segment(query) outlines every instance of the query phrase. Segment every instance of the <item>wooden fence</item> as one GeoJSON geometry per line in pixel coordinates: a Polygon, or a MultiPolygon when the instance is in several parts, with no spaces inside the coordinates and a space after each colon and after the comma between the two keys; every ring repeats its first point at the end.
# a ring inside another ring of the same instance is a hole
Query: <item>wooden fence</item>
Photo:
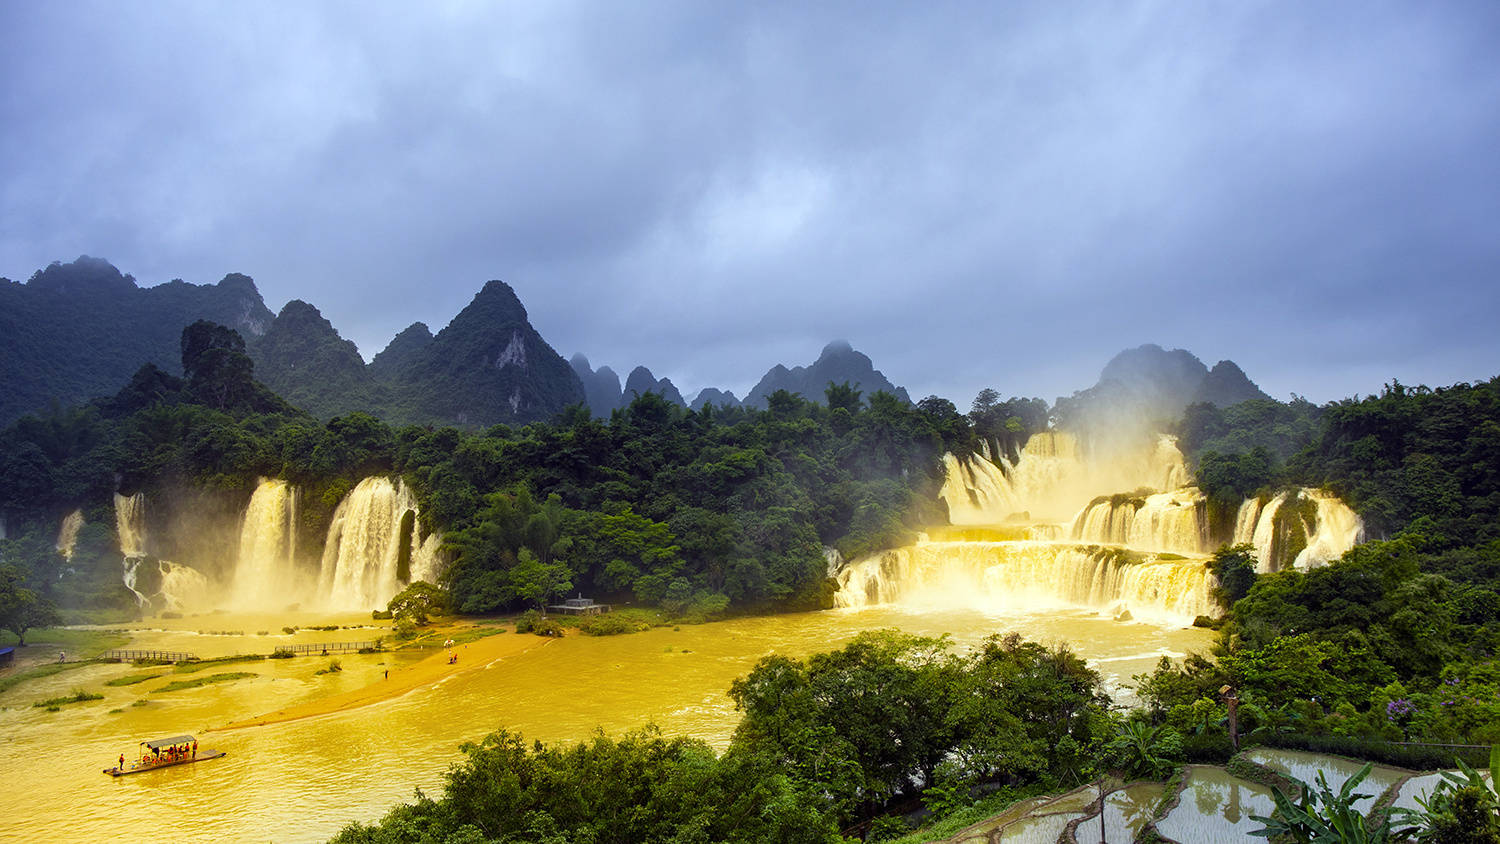
{"type": "Polygon", "coordinates": [[[315,644],[297,644],[277,647],[276,651],[289,652],[299,655],[313,654],[324,655],[338,653],[356,653],[364,649],[377,650],[377,643],[373,641],[359,641],[355,642],[342,642],[315,644]]]}
{"type": "Polygon", "coordinates": [[[173,662],[181,662],[196,661],[200,658],[192,653],[152,650],[108,650],[99,659],[127,662],[142,660],[173,662]]]}

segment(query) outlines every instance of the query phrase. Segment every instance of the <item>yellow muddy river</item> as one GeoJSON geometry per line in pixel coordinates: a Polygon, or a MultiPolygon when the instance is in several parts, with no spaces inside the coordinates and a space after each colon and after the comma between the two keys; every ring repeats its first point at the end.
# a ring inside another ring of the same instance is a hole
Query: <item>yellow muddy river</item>
{"type": "MultiPolygon", "coordinates": [[[[605,638],[571,636],[367,707],[287,723],[205,734],[203,730],[380,681],[386,668],[399,668],[432,652],[340,656],[342,672],[316,676],[331,660],[321,656],[227,664],[187,675],[123,665],[95,665],[24,683],[0,694],[0,838],[11,840],[309,841],[326,839],[352,820],[372,821],[417,789],[439,794],[444,770],[459,757],[458,746],[503,726],[544,741],[579,739],[599,727],[612,734],[653,722],[669,733],[700,737],[722,748],[737,722],[727,686],[769,652],[798,656],[837,647],[861,631],[889,627],[926,635],[949,633],[962,648],[992,633],[1014,630],[1037,642],[1068,642],[1117,686],[1153,666],[1159,656],[1207,650],[1210,632],[1112,621],[1087,611],[990,614],[960,610],[911,612],[891,606],[737,620],[605,638]],[[137,740],[195,731],[202,747],[228,751],[222,759],[113,779],[100,773],[122,753],[132,756],[137,740]],[[254,672],[255,677],[169,692],[155,691],[170,681],[234,671],[254,672]],[[104,700],[64,705],[55,713],[31,704],[70,693],[77,688],[106,695],[104,700]],[[164,676],[126,686],[106,686],[108,680],[158,671],[164,676]]],[[[267,652],[285,644],[373,639],[382,629],[279,632],[284,625],[361,624],[360,617],[207,615],[142,625],[129,647],[171,649],[206,657],[267,652]]]]}

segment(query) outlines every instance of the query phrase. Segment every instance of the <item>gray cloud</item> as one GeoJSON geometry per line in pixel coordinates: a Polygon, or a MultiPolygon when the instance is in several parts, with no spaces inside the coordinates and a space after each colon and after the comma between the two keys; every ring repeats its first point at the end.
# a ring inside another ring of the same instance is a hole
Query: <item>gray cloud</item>
{"type": "Polygon", "coordinates": [[[980,387],[1050,398],[1087,385],[1114,351],[1146,341],[1188,348],[1208,362],[1232,357],[1271,394],[1327,399],[1376,390],[1388,378],[1436,384],[1494,376],[1500,296],[1500,160],[1500,15],[1491,4],[1114,4],[1082,10],[1057,4],[446,4],[420,10],[400,4],[9,4],[0,13],[11,37],[0,95],[0,272],[15,278],[83,252],[106,256],[145,283],[250,273],[273,308],[294,297],[313,302],[369,358],[412,320],[443,326],[490,277],[510,281],[553,346],[625,372],[641,363],[690,392],[707,384],[745,391],[772,362],[808,363],[828,339],[846,337],[916,396],[937,392],[964,406],[980,387]]]}

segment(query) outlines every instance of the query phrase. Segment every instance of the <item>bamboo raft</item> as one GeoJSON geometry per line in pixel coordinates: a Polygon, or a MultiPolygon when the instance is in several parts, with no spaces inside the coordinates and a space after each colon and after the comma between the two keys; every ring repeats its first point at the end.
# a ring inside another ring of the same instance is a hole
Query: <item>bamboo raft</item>
{"type": "Polygon", "coordinates": [[[169,747],[184,747],[197,743],[191,735],[140,742],[142,751],[140,761],[129,762],[125,767],[117,766],[102,769],[102,772],[113,777],[118,777],[219,758],[226,755],[226,751],[206,749],[172,758],[167,755],[150,752],[169,747]]]}

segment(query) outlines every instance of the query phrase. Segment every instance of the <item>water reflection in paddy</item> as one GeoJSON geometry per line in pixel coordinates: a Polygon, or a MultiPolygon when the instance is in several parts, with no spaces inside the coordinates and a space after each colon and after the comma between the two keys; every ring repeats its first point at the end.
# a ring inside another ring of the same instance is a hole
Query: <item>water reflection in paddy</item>
{"type": "Polygon", "coordinates": [[[1156,827],[1163,836],[1185,844],[1196,842],[1250,840],[1249,833],[1261,825],[1251,820],[1250,815],[1269,816],[1274,809],[1274,802],[1268,789],[1237,778],[1217,767],[1190,766],[1178,804],[1156,827]]]}
{"type": "MultiPolygon", "coordinates": [[[[351,819],[373,820],[395,802],[410,799],[414,788],[439,793],[442,772],[459,757],[457,746],[503,726],[544,741],[580,739],[599,726],[613,734],[654,721],[669,733],[696,736],[723,747],[738,719],[726,694],[729,684],[770,651],[797,656],[838,647],[862,630],[896,627],[927,636],[950,632],[961,647],[977,643],[990,633],[1013,630],[1041,642],[1069,642],[1115,684],[1151,668],[1159,656],[1204,649],[1212,633],[1113,622],[1082,611],[999,616],[967,611],[910,613],[876,608],[744,619],[608,638],[570,637],[380,704],[295,722],[201,736],[203,745],[229,751],[225,759],[113,780],[98,772],[139,739],[202,729],[380,680],[383,671],[422,654],[344,655],[342,673],[314,676],[330,659],[316,656],[252,662],[206,670],[255,672],[254,679],[154,695],[164,679],[119,688],[102,685],[109,679],[143,671],[128,665],[88,667],[23,685],[0,695],[0,765],[11,785],[0,792],[0,811],[12,836],[40,841],[65,828],[76,839],[147,835],[171,827],[177,840],[324,840],[351,819]],[[48,713],[29,704],[80,687],[103,693],[105,700],[48,713]]],[[[140,636],[146,646],[215,655],[272,650],[283,626],[311,621],[215,616],[177,620],[140,636]],[[246,632],[240,636],[203,635],[199,628],[246,632]]],[[[374,630],[298,631],[296,641],[373,638],[374,630]]]]}
{"type": "Polygon", "coordinates": [[[1133,841],[1137,832],[1152,818],[1155,808],[1164,792],[1164,785],[1159,783],[1138,783],[1109,793],[1104,810],[1104,834],[1100,836],[1100,821],[1097,813],[1076,828],[1075,837],[1079,844],[1094,844],[1098,842],[1120,842],[1133,841]]]}
{"type": "MultiPolygon", "coordinates": [[[[1330,789],[1337,793],[1346,781],[1359,772],[1365,763],[1351,760],[1299,751],[1263,748],[1254,748],[1245,755],[1249,760],[1307,783],[1315,790],[1318,772],[1322,772],[1330,789]]],[[[1408,774],[1408,771],[1375,765],[1368,776],[1354,789],[1355,793],[1367,795],[1352,804],[1358,812],[1367,813],[1382,794],[1408,774]]]]}

